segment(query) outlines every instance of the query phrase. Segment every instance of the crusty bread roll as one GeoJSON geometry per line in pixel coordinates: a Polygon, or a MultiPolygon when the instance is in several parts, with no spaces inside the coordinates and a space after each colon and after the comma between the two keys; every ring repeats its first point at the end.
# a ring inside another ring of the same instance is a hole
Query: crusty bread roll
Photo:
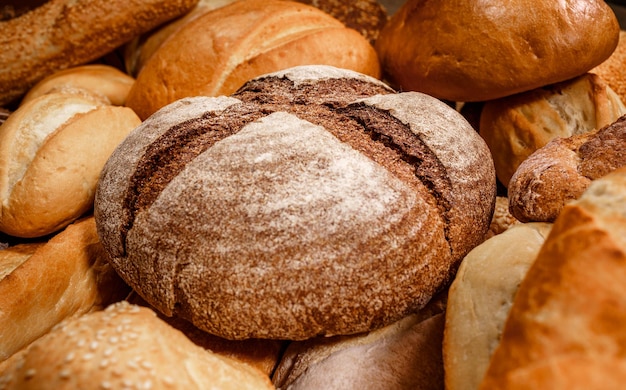
{"type": "MultiPolygon", "coordinates": [[[[124,57],[125,67],[128,73],[136,77],[147,61],[168,37],[193,20],[205,13],[232,3],[237,0],[200,0],[193,9],[182,17],[164,25],[155,31],[151,31],[130,41],[124,48],[124,57]]],[[[295,1],[313,6],[331,15],[343,23],[348,27],[360,32],[372,45],[389,17],[385,9],[377,0],[355,0],[348,2],[337,0],[295,0],[295,1]]]]}
{"type": "Polygon", "coordinates": [[[181,333],[158,318],[152,310],[122,301],[112,305],[103,310],[67,320],[2,365],[0,375],[0,387],[6,390],[17,389],[94,389],[123,389],[127,388],[164,390],[169,389],[192,389],[253,390],[274,389],[268,377],[249,365],[210,352],[195,345],[181,333]]]}
{"type": "Polygon", "coordinates": [[[0,231],[16,237],[40,237],[58,231],[91,209],[96,186],[101,169],[112,151],[130,131],[142,122],[130,108],[112,106],[88,93],[77,93],[73,90],[46,94],[26,103],[13,112],[0,128],[0,231]]]}
{"type": "Polygon", "coordinates": [[[62,90],[66,88],[73,88],[84,89],[94,94],[105,96],[113,105],[120,106],[125,105],[126,97],[135,80],[120,70],[109,65],[97,64],[87,64],[89,65],[76,66],[56,72],[45,78],[32,87],[23,98],[20,103],[22,105],[31,100],[44,94],[54,91],[62,90]]]}
{"type": "Polygon", "coordinates": [[[30,258],[37,249],[45,244],[45,242],[40,242],[34,241],[34,242],[15,244],[17,245],[8,246],[0,250],[0,281],[16,269],[20,265],[30,258]]]}
{"type": "Polygon", "coordinates": [[[540,221],[553,222],[566,204],[580,197],[592,181],[601,177],[622,166],[626,166],[626,116],[622,116],[615,123],[598,130],[565,138],[554,139],[544,147],[538,150],[522,163],[511,179],[509,190],[509,208],[513,216],[522,221],[540,221]]]}
{"type": "Polygon", "coordinates": [[[0,282],[0,361],[4,360],[47,332],[54,326],[65,318],[104,308],[111,303],[119,301],[127,295],[130,289],[119,277],[109,264],[107,255],[98,238],[93,216],[74,223],[44,243],[22,244],[0,251],[0,260],[3,268],[9,262],[14,263],[0,282]]]}
{"type": "Polygon", "coordinates": [[[535,151],[544,146],[551,140],[558,137],[566,137],[591,131],[612,123],[626,113],[626,107],[621,100],[601,78],[594,74],[588,73],[576,78],[516,95],[486,102],[481,112],[479,129],[480,135],[484,138],[492,153],[498,179],[507,187],[512,175],[522,162],[535,151]]]}
{"type": "Polygon", "coordinates": [[[626,75],[624,71],[626,64],[626,31],[621,30],[619,36],[619,41],[615,50],[608,59],[589,71],[601,77],[617,94],[623,102],[626,102],[626,75]]]}
{"type": "Polygon", "coordinates": [[[187,97],[159,110],[126,138],[107,162],[98,185],[94,209],[100,235],[117,270],[140,295],[166,315],[179,315],[212,334],[231,339],[255,338],[302,339],[314,336],[358,333],[389,324],[420,308],[449,281],[460,259],[483,238],[491,220],[495,199],[495,172],[486,144],[458,112],[436,99],[420,93],[395,93],[379,80],[351,71],[325,66],[302,66],[260,77],[249,82],[231,97],[187,97]]]}
{"type": "Polygon", "coordinates": [[[341,22],[322,11],[313,7],[290,1],[266,0],[249,0],[235,2],[202,15],[184,26],[166,40],[144,66],[128,96],[127,103],[143,120],[163,106],[178,99],[190,96],[218,96],[232,94],[247,81],[262,74],[276,71],[298,65],[315,64],[324,64],[350,69],[377,77],[381,74],[378,58],[374,49],[364,37],[354,30],[345,27],[341,22]]]}
{"type": "Polygon", "coordinates": [[[377,40],[376,45],[385,76],[396,89],[421,91],[444,100],[467,102],[491,100],[562,81],[581,75],[607,59],[617,46],[620,27],[612,9],[602,0],[529,1],[470,0],[434,1],[408,0],[391,18],[377,40]]]}
{"type": "Polygon", "coordinates": [[[134,37],[186,12],[194,6],[198,0],[95,0],[87,2],[79,2],[68,0],[50,0],[38,7],[18,17],[0,23],[0,102],[1,106],[19,98],[41,79],[59,70],[74,66],[88,63],[101,57],[134,37]]]}
{"type": "Polygon", "coordinates": [[[469,252],[464,259],[448,292],[443,349],[443,358],[446,390],[473,390],[477,389],[488,367],[491,356],[498,344],[518,286],[525,276],[528,269],[534,261],[550,230],[552,225],[548,223],[530,223],[515,225],[502,233],[489,239],[469,252]]]}
{"type": "Polygon", "coordinates": [[[626,207],[626,168],[622,168],[594,181],[580,198],[564,207],[517,292],[499,344],[495,351],[480,389],[620,389],[626,378],[623,350],[626,338],[626,207]]]}
{"type": "Polygon", "coordinates": [[[383,328],[367,333],[350,336],[318,337],[302,341],[290,342],[272,378],[273,383],[278,389],[301,390],[321,389],[332,390],[380,390],[438,390],[443,389],[442,341],[444,324],[445,294],[440,294],[423,309],[383,328]]]}

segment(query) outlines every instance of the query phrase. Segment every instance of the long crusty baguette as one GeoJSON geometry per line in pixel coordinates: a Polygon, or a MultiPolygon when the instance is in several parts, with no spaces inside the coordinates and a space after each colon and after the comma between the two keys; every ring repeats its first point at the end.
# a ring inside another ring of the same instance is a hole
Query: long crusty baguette
{"type": "Polygon", "coordinates": [[[48,75],[71,66],[87,63],[101,57],[132,38],[184,13],[196,4],[198,0],[93,0],[89,1],[51,0],[43,5],[16,18],[0,23],[0,95],[0,106],[9,103],[19,98],[34,84],[48,75]]]}

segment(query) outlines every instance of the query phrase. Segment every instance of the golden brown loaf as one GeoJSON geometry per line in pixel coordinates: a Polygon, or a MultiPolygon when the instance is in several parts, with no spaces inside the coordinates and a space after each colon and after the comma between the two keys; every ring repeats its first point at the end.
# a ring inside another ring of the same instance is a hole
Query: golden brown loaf
{"type": "Polygon", "coordinates": [[[421,91],[441,99],[465,102],[491,100],[573,78],[588,71],[609,57],[618,43],[619,24],[611,8],[602,0],[537,1],[531,4],[527,1],[473,0],[434,1],[408,0],[391,18],[381,33],[376,43],[384,74],[396,89],[421,91]]]}
{"type": "Polygon", "coordinates": [[[623,360],[626,347],[626,200],[626,168],[621,168],[593,182],[580,198],[564,207],[517,292],[499,344],[493,356],[481,389],[620,389],[626,379],[626,365],[623,360]]]}
{"type": "Polygon", "coordinates": [[[473,390],[477,389],[487,369],[491,356],[498,344],[517,289],[544,242],[551,228],[550,223],[529,223],[516,225],[502,233],[491,238],[475,248],[464,258],[448,293],[443,344],[443,359],[446,390],[473,390]]]}
{"type": "Polygon", "coordinates": [[[345,27],[341,22],[320,10],[297,2],[270,0],[248,0],[233,3],[204,14],[187,24],[166,40],[144,66],[128,96],[127,106],[133,108],[140,118],[145,119],[161,107],[178,99],[189,96],[218,96],[232,94],[247,81],[257,76],[298,65],[315,64],[324,64],[350,69],[376,77],[380,76],[380,68],[376,52],[366,39],[356,31],[345,27]]]}
{"type": "Polygon", "coordinates": [[[96,60],[137,35],[153,28],[164,22],[182,14],[194,6],[197,0],[98,0],[88,1],[50,0],[39,7],[18,17],[0,23],[0,101],[0,105],[7,104],[21,97],[37,82],[56,71],[96,60]]]}
{"type": "Polygon", "coordinates": [[[104,308],[111,303],[119,301],[127,295],[130,289],[119,277],[109,264],[107,254],[101,244],[97,235],[94,219],[90,217],[76,222],[46,242],[23,244],[0,251],[3,264],[8,256],[21,263],[8,272],[0,281],[0,361],[4,360],[44,334],[65,318],[104,308]]]}
{"type": "Polygon", "coordinates": [[[103,310],[65,321],[0,367],[0,390],[25,389],[53,390],[62,389],[78,389],[89,390],[134,388],[159,390],[174,389],[269,390],[274,388],[268,377],[249,365],[216,354],[198,347],[181,333],[158,318],[152,310],[123,301],[112,305],[103,310]]]}
{"type": "Polygon", "coordinates": [[[511,177],[522,161],[535,151],[544,146],[551,140],[558,137],[566,137],[591,131],[610,124],[626,113],[626,107],[621,100],[600,77],[590,73],[576,78],[516,95],[486,102],[481,112],[479,130],[491,150],[498,179],[507,187],[511,177]]]}
{"type": "Polygon", "coordinates": [[[40,96],[19,107],[0,128],[0,231],[16,237],[39,237],[58,231],[91,209],[96,186],[101,169],[112,151],[130,131],[140,124],[140,120],[130,108],[114,106],[82,90],[66,90],[40,96]]]}
{"type": "Polygon", "coordinates": [[[564,138],[555,139],[534,153],[522,163],[513,176],[509,187],[510,211],[520,221],[540,221],[553,222],[566,204],[578,198],[587,188],[592,181],[601,177],[622,166],[626,166],[626,115],[615,122],[599,130],[564,138]]]}
{"type": "Polygon", "coordinates": [[[117,270],[141,296],[166,315],[180,315],[208,332],[230,339],[257,338],[302,339],[317,335],[351,334],[386,325],[420,308],[448,282],[462,256],[482,240],[491,220],[495,199],[495,172],[485,143],[458,112],[436,99],[420,93],[396,93],[378,80],[355,72],[327,66],[302,66],[253,79],[232,96],[184,98],[161,109],[130,134],[106,163],[97,191],[95,209],[99,232],[117,270]]]}
{"type": "Polygon", "coordinates": [[[600,76],[620,97],[623,102],[626,102],[626,74],[625,70],[626,66],[626,31],[621,30],[619,36],[619,42],[617,47],[610,57],[599,65],[589,71],[600,76]]]}
{"type": "Polygon", "coordinates": [[[22,105],[31,100],[44,94],[69,88],[83,89],[97,95],[101,95],[107,98],[112,105],[121,106],[125,105],[126,97],[134,82],[134,78],[109,65],[97,64],[87,64],[89,65],[76,66],[56,72],[45,78],[32,87],[21,101],[20,104],[22,105]]]}

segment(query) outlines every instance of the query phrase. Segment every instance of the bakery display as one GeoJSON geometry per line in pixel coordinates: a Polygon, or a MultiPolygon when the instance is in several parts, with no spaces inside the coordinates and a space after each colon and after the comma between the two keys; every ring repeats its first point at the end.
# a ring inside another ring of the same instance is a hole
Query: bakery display
{"type": "Polygon", "coordinates": [[[558,2],[535,2],[531,5],[525,0],[510,1],[505,4],[496,0],[464,0],[429,2],[418,0],[408,0],[400,7],[381,32],[376,44],[385,77],[396,89],[420,91],[441,99],[464,102],[486,101],[530,90],[579,76],[606,60],[617,46],[620,28],[616,16],[610,7],[602,0],[570,0],[558,2]]]}
{"type": "Polygon", "coordinates": [[[522,162],[535,151],[544,146],[552,139],[588,132],[610,124],[626,113],[626,107],[617,94],[598,75],[587,73],[581,76],[563,82],[545,86],[523,93],[485,102],[480,115],[479,132],[491,150],[498,179],[507,188],[512,175],[522,162]]]}
{"type": "Polygon", "coordinates": [[[61,232],[47,240],[16,245],[0,251],[0,266],[3,270],[0,281],[0,362],[6,359],[46,333],[57,324],[68,317],[76,317],[89,312],[100,310],[112,303],[121,300],[129,293],[130,289],[115,272],[109,263],[106,252],[102,246],[97,235],[94,218],[90,217],[73,223],[61,232]]]}
{"type": "Polygon", "coordinates": [[[599,1],[535,2],[379,0],[112,0],[7,0],[0,9],[0,388],[208,388],[218,388],[455,390],[505,388],[620,389],[626,378],[621,352],[623,227],[624,123],[623,47],[625,7],[599,1]]]}
{"type": "Polygon", "coordinates": [[[509,188],[509,207],[512,215],[522,221],[538,221],[553,222],[558,216],[565,205],[581,196],[593,180],[598,179],[618,168],[626,165],[626,116],[622,116],[615,122],[598,130],[565,138],[556,138],[523,161],[513,176],[509,188]]]}
{"type": "Polygon", "coordinates": [[[551,223],[526,223],[513,226],[505,231],[490,238],[469,252],[461,264],[455,278],[448,291],[443,342],[443,363],[445,374],[445,389],[450,390],[470,390],[478,388],[487,369],[492,355],[499,342],[504,324],[509,312],[518,287],[532,264],[552,227],[551,223]]]}
{"type": "Polygon", "coordinates": [[[218,96],[232,94],[247,81],[257,76],[298,65],[323,64],[349,69],[377,77],[380,73],[380,65],[375,51],[367,39],[356,31],[345,27],[343,23],[317,8],[295,2],[274,0],[250,0],[235,2],[203,14],[190,22],[171,35],[154,53],[144,65],[129,94],[126,104],[144,120],[160,108],[178,99],[190,96],[218,96]]]}
{"type": "Polygon", "coordinates": [[[486,144],[458,112],[434,98],[418,93],[396,93],[375,78],[344,69],[320,65],[295,67],[251,80],[232,96],[186,98],[164,107],[131,133],[107,161],[99,183],[94,210],[100,235],[117,271],[147,301],[165,314],[182,316],[208,332],[229,339],[257,338],[302,339],[318,335],[350,334],[371,330],[395,321],[426,304],[449,281],[460,259],[484,237],[492,216],[495,199],[495,174],[486,144]]]}
{"type": "Polygon", "coordinates": [[[113,106],[107,101],[84,90],[66,89],[58,92],[46,94],[27,102],[12,113],[0,128],[0,231],[13,236],[29,238],[44,236],[58,231],[91,210],[97,182],[103,165],[113,150],[129,132],[142,122],[130,108],[113,106]]]}
{"type": "Polygon", "coordinates": [[[154,312],[147,308],[121,302],[112,305],[103,310],[65,321],[24,350],[12,357],[0,367],[0,387],[6,390],[33,388],[44,390],[49,389],[121,389],[125,388],[150,389],[189,389],[258,390],[274,388],[268,378],[259,371],[244,363],[210,352],[195,345],[181,333],[158,318],[154,312]]]}
{"type": "Polygon", "coordinates": [[[625,336],[626,314],[625,290],[626,268],[626,168],[621,168],[591,183],[581,198],[565,206],[555,221],[551,231],[520,285],[504,327],[501,341],[495,351],[480,389],[520,389],[539,388],[562,389],[616,389],[621,387],[626,376],[623,353],[625,336]]]}
{"type": "Polygon", "coordinates": [[[129,1],[93,0],[76,2],[71,0],[49,0],[30,11],[8,20],[0,22],[0,67],[0,105],[11,103],[18,99],[36,83],[50,74],[69,67],[85,64],[101,57],[132,38],[184,13],[196,4],[198,0],[133,0],[129,1]]]}

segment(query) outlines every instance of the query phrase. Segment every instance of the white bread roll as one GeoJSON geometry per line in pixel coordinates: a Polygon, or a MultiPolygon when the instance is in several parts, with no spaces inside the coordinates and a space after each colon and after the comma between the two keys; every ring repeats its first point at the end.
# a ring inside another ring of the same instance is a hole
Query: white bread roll
{"type": "Polygon", "coordinates": [[[612,9],[602,0],[529,1],[523,0],[458,0],[436,1],[408,0],[392,17],[381,33],[376,43],[384,75],[396,89],[420,91],[444,100],[465,102],[486,101],[530,90],[576,77],[588,71],[608,58],[617,46],[619,33],[618,21],[612,9]]]}
{"type": "Polygon", "coordinates": [[[39,243],[23,244],[0,251],[0,267],[6,270],[0,281],[0,361],[4,360],[47,332],[54,326],[66,318],[101,309],[124,298],[130,290],[108,263],[108,257],[98,238],[93,216],[74,223],[47,241],[39,243]]]}
{"type": "Polygon", "coordinates": [[[77,93],[67,90],[43,95],[19,107],[0,128],[0,231],[16,237],[40,237],[58,231],[93,208],[93,200],[100,171],[113,150],[141,121],[130,108],[113,106],[87,93],[77,93]]]}
{"type": "Polygon", "coordinates": [[[76,2],[71,0],[50,0],[29,12],[7,21],[0,21],[0,102],[0,106],[10,103],[20,98],[35,84],[48,75],[69,67],[85,64],[98,59],[134,37],[186,12],[196,4],[198,0],[97,0],[76,2]]]}
{"type": "Polygon", "coordinates": [[[443,345],[443,358],[446,390],[474,390],[478,388],[487,369],[492,355],[499,342],[504,324],[509,312],[518,287],[525,276],[528,269],[534,261],[551,228],[551,223],[530,223],[516,225],[486,241],[472,250],[464,259],[450,288],[448,294],[443,345]]]}
{"type": "Polygon", "coordinates": [[[495,351],[480,390],[494,389],[620,389],[626,379],[626,365],[624,359],[626,332],[626,231],[626,166],[594,181],[580,198],[565,206],[554,223],[553,227],[517,292],[498,347],[495,351]]]}
{"type": "Polygon", "coordinates": [[[22,389],[76,389],[91,390],[132,388],[162,390],[169,389],[202,390],[210,389],[231,390],[253,390],[274,389],[268,377],[247,364],[212,353],[195,345],[181,333],[160,320],[152,310],[122,301],[108,307],[104,310],[69,319],[58,325],[53,330],[7,361],[0,368],[0,388],[5,390],[22,389]]]}
{"type": "Polygon", "coordinates": [[[126,100],[128,93],[134,82],[134,78],[111,66],[100,64],[90,64],[88,65],[76,66],[56,72],[48,76],[33,86],[19,103],[22,105],[31,100],[44,94],[54,91],[62,90],[68,88],[84,89],[94,94],[104,96],[109,100],[112,105],[123,106],[126,100]]]}

